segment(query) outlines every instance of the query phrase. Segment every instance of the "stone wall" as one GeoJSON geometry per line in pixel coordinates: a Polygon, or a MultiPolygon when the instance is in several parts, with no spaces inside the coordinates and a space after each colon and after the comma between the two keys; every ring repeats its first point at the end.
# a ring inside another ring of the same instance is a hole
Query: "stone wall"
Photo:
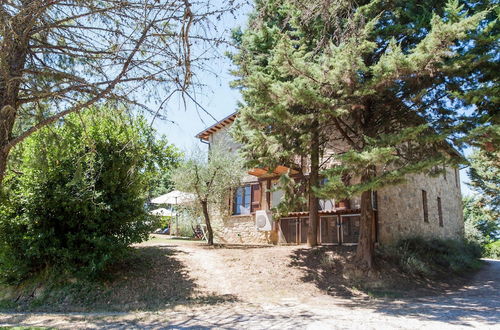
{"type": "Polygon", "coordinates": [[[230,152],[236,153],[235,152],[240,148],[241,148],[241,144],[238,143],[234,141],[234,140],[231,136],[229,131],[232,125],[228,125],[230,126],[226,126],[211,134],[209,138],[209,143],[212,144],[220,143],[224,145],[229,148],[230,152]]]}
{"type": "Polygon", "coordinates": [[[379,243],[384,244],[390,244],[403,237],[415,236],[447,238],[462,238],[464,230],[459,173],[453,168],[447,168],[446,174],[436,177],[432,177],[421,174],[409,176],[407,182],[403,184],[382,189],[377,192],[379,223],[379,243]],[[428,222],[424,222],[422,190],[426,190],[428,210],[428,222]],[[438,206],[437,197],[441,198],[443,226],[439,226],[438,206]]]}
{"type": "Polygon", "coordinates": [[[235,215],[237,216],[216,217],[213,222],[215,242],[220,243],[243,244],[271,244],[270,232],[258,231],[255,226],[254,215],[235,215]]]}

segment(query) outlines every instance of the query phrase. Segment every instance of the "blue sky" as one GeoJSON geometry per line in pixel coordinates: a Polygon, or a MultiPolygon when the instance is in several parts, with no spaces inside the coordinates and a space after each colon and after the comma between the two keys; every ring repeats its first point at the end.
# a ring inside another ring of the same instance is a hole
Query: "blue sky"
{"type": "MultiPolygon", "coordinates": [[[[224,52],[230,49],[225,47],[209,51],[218,58],[204,64],[203,70],[194,71],[195,75],[195,81],[205,86],[201,88],[196,88],[193,94],[199,104],[211,114],[210,116],[192,102],[187,102],[185,107],[180,97],[174,97],[167,106],[167,121],[155,120],[154,127],[162,134],[166,135],[170,142],[183,150],[189,150],[196,144],[200,143],[194,136],[199,132],[217,122],[211,116],[215,117],[219,121],[236,110],[237,104],[241,99],[239,92],[230,88],[228,83],[235,78],[229,73],[231,66],[230,60],[224,56],[224,52]]],[[[251,10],[251,6],[247,5],[238,10],[232,15],[227,15],[214,23],[219,33],[224,33],[228,38],[231,29],[240,26],[245,27],[248,14],[251,10]]],[[[219,1],[224,2],[224,0],[216,0],[215,6],[220,5],[219,1]]]]}
{"type": "MultiPolygon", "coordinates": [[[[197,102],[201,105],[214,117],[219,121],[236,110],[238,102],[242,100],[239,91],[229,87],[229,82],[235,78],[229,72],[231,68],[231,64],[229,59],[223,57],[206,64],[205,70],[197,73],[197,81],[206,87],[196,89],[195,95],[197,102]]],[[[197,133],[217,122],[192,102],[188,102],[185,107],[180,98],[175,98],[169,102],[167,109],[167,114],[168,120],[155,120],[154,125],[158,132],[166,136],[168,140],[182,150],[187,151],[191,149],[196,145],[201,143],[194,137],[197,133]]],[[[244,26],[251,8],[247,6],[238,11],[235,18],[228,16],[216,24],[221,30],[239,26],[244,26]]],[[[463,195],[467,195],[472,193],[465,183],[469,180],[465,168],[460,171],[462,184],[461,186],[463,195]]],[[[217,55],[222,55],[226,49],[219,49],[217,55]]]]}

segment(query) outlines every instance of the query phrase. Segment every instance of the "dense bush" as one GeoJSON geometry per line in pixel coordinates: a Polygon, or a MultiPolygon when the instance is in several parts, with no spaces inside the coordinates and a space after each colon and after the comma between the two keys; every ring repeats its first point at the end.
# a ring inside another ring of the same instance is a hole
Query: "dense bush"
{"type": "Polygon", "coordinates": [[[34,274],[47,269],[83,276],[92,276],[97,274],[111,262],[123,255],[129,245],[146,239],[153,225],[153,218],[148,216],[144,206],[150,183],[171,153],[167,141],[155,139],[154,132],[142,118],[132,120],[122,112],[109,109],[95,109],[81,115],[71,115],[62,122],[42,130],[25,141],[14,153],[11,168],[5,180],[0,208],[0,280],[11,282],[18,282],[34,274]]]}
{"type": "Polygon", "coordinates": [[[498,249],[500,234],[500,217],[498,211],[486,204],[487,200],[481,195],[477,195],[468,196],[463,199],[465,236],[466,240],[480,245],[483,251],[483,256],[489,258],[498,258],[498,249]]]}
{"type": "Polygon", "coordinates": [[[461,274],[479,268],[481,264],[480,259],[482,250],[479,245],[466,241],[434,239],[426,239],[418,237],[399,240],[395,245],[381,249],[382,256],[391,259],[400,266],[404,273],[420,275],[427,277],[435,277],[452,273],[461,274]]]}

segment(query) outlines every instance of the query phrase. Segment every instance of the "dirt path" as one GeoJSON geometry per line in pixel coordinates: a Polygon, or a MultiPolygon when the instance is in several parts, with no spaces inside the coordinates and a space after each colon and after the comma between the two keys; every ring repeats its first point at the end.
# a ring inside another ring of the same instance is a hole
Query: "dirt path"
{"type": "Polygon", "coordinates": [[[220,295],[228,295],[239,301],[255,303],[278,303],[289,302],[302,303],[314,298],[328,299],[313,283],[304,281],[304,273],[300,268],[290,267],[290,255],[297,247],[265,247],[212,249],[202,248],[198,246],[181,245],[177,248],[183,252],[179,256],[180,260],[187,265],[191,276],[195,278],[202,292],[220,295]],[[299,292],[306,293],[299,296],[299,292]]]}
{"type": "Polygon", "coordinates": [[[181,306],[154,312],[146,312],[91,314],[0,314],[0,325],[46,326],[61,328],[157,329],[161,328],[192,329],[220,328],[287,329],[296,328],[319,329],[339,328],[362,329],[398,328],[405,329],[427,328],[434,329],[467,328],[500,329],[500,261],[488,261],[488,265],[476,275],[470,285],[460,290],[433,297],[414,299],[378,299],[374,300],[337,298],[325,294],[315,286],[304,269],[290,266],[291,260],[290,255],[298,251],[293,247],[255,248],[241,249],[209,249],[190,244],[178,244],[175,248],[182,252],[175,255],[189,270],[190,275],[199,287],[197,294],[206,293],[233,297],[233,301],[213,305],[181,306]]]}

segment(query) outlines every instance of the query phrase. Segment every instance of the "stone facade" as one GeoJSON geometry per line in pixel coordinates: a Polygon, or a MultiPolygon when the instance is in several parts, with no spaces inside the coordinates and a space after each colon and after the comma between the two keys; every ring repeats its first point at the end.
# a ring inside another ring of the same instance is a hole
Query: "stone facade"
{"type": "Polygon", "coordinates": [[[464,227],[461,199],[460,180],[458,170],[448,167],[444,176],[432,177],[421,174],[409,176],[406,183],[381,189],[377,192],[378,206],[378,220],[379,240],[380,244],[389,244],[400,238],[414,236],[449,238],[457,239],[463,237],[464,227]],[[422,191],[426,191],[428,216],[428,223],[424,219],[424,211],[422,191]],[[440,224],[439,217],[438,196],[441,201],[442,227],[440,224]]]}
{"type": "Polygon", "coordinates": [[[270,232],[262,231],[258,231],[255,226],[255,215],[238,215],[234,216],[218,217],[214,219],[214,238],[217,243],[246,244],[271,244],[272,242],[270,232]]]}
{"type": "Polygon", "coordinates": [[[210,144],[221,143],[228,147],[231,153],[232,152],[236,152],[241,146],[241,145],[235,142],[231,137],[229,133],[229,127],[226,126],[222,128],[216,132],[210,135],[209,141],[208,141],[210,144]]]}
{"type": "MultiPolygon", "coordinates": [[[[380,189],[377,193],[378,215],[378,242],[383,245],[392,243],[401,238],[413,236],[448,238],[462,238],[464,231],[459,172],[454,168],[447,168],[444,175],[433,177],[421,174],[417,175],[410,175],[405,183],[380,189]],[[426,191],[428,220],[424,222],[424,211],[422,191],[426,191]],[[439,219],[438,196],[441,204],[442,226],[439,219]]],[[[283,241],[278,225],[274,222],[274,230],[270,232],[258,231],[255,226],[255,214],[248,215],[213,216],[213,224],[216,242],[223,243],[248,244],[275,244],[283,241]]],[[[208,142],[213,143],[222,141],[229,146],[231,152],[235,152],[241,146],[232,140],[229,134],[230,125],[221,128],[217,131],[210,134],[208,142]]],[[[269,193],[270,200],[268,204],[265,200],[267,186],[262,180],[261,184],[261,203],[262,209],[272,208],[275,197],[279,192],[269,193]]],[[[350,199],[350,208],[355,209],[359,208],[360,198],[350,199]]],[[[248,174],[242,181],[248,183],[257,183],[257,178],[248,174]]],[[[331,165],[335,164],[335,159],[331,158],[331,165]]],[[[356,179],[350,182],[355,183],[356,179]]]]}

